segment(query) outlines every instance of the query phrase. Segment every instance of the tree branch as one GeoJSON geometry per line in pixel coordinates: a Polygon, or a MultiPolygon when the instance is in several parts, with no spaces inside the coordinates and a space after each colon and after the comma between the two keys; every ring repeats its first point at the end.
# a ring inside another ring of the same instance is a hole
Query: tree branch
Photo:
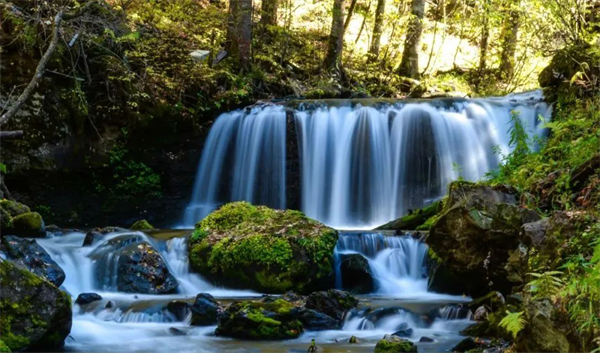
{"type": "Polygon", "coordinates": [[[21,130],[18,130],[14,131],[0,131],[0,140],[5,139],[22,139],[23,137],[23,131],[21,130]]]}
{"type": "Polygon", "coordinates": [[[62,22],[64,13],[61,11],[55,16],[54,23],[54,27],[50,43],[46,51],[39,62],[34,76],[28,85],[12,107],[0,117],[0,127],[3,125],[18,112],[21,107],[27,100],[39,83],[45,70],[46,65],[56,48],[58,43],[60,26],[61,22],[62,22]]]}

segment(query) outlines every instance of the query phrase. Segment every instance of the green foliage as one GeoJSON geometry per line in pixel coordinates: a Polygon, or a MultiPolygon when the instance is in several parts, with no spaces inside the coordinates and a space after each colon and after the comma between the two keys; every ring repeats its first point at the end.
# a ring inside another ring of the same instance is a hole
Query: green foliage
{"type": "Polygon", "coordinates": [[[560,290],[564,284],[564,281],[559,277],[563,273],[560,271],[549,271],[542,273],[529,273],[530,276],[535,278],[527,284],[530,292],[534,294],[534,297],[540,297],[545,298],[555,296],[560,290]]]}
{"type": "Polygon", "coordinates": [[[511,312],[507,310],[506,313],[507,315],[500,321],[499,326],[502,327],[510,333],[516,338],[518,334],[525,326],[527,322],[523,316],[523,312],[511,312]]]}
{"type": "Polygon", "coordinates": [[[147,220],[143,219],[141,220],[139,220],[133,223],[130,227],[131,230],[150,230],[155,229],[147,220]]]}

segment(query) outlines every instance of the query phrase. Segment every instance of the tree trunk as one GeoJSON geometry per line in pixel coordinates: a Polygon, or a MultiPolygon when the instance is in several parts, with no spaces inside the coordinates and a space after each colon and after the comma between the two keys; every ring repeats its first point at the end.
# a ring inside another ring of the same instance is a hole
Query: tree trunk
{"type": "Polygon", "coordinates": [[[418,66],[419,54],[418,56],[420,42],[423,29],[423,21],[425,9],[425,0],[412,0],[411,11],[412,17],[407,31],[402,60],[398,72],[400,75],[412,78],[419,78],[419,70],[418,66]]]}
{"type": "Polygon", "coordinates": [[[348,27],[351,20],[352,15],[353,15],[357,0],[352,0],[347,13],[344,25],[344,32],[346,31],[348,27]]]}
{"type": "Polygon", "coordinates": [[[261,15],[260,23],[264,27],[269,26],[267,25],[276,26],[277,24],[277,19],[279,0],[262,0],[261,15]]]}
{"type": "Polygon", "coordinates": [[[228,51],[232,56],[236,58],[241,68],[246,71],[250,69],[251,63],[251,50],[252,30],[251,26],[252,4],[252,0],[230,0],[230,5],[228,21],[228,31],[227,35],[228,43],[228,51]]]}
{"type": "Polygon", "coordinates": [[[483,17],[483,25],[480,46],[479,72],[482,73],[486,70],[486,61],[489,37],[489,23],[488,14],[489,0],[484,1],[483,17]]]}
{"type": "MultiPolygon", "coordinates": [[[[502,37],[502,49],[499,70],[499,77],[504,80],[509,79],[513,76],[515,65],[515,56],[518,38],[518,33],[520,25],[520,14],[518,8],[512,8],[508,10],[509,12],[505,22],[502,37]]],[[[519,7],[518,3],[514,6],[519,7]]]]}
{"type": "Polygon", "coordinates": [[[324,64],[328,68],[336,66],[341,67],[341,58],[343,47],[344,21],[344,14],[345,0],[334,0],[332,14],[332,23],[330,35],[329,37],[328,48],[324,64]]]}
{"type": "Polygon", "coordinates": [[[379,55],[380,47],[380,43],[383,27],[383,19],[385,12],[385,0],[378,0],[376,10],[375,16],[375,20],[371,45],[369,51],[369,61],[375,61],[379,55]]]}

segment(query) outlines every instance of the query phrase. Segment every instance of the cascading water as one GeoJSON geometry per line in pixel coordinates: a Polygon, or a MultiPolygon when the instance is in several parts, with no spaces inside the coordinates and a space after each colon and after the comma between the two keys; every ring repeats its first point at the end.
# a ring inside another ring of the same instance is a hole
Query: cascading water
{"type": "Polygon", "coordinates": [[[496,151],[506,155],[509,151],[511,114],[516,114],[531,137],[544,133],[538,117],[550,118],[550,106],[543,101],[540,92],[498,98],[476,99],[439,99],[422,101],[327,101],[264,105],[224,114],[217,119],[211,131],[202,155],[191,202],[185,212],[183,225],[189,227],[226,201],[243,200],[276,208],[299,208],[309,216],[338,229],[369,229],[405,214],[410,209],[421,207],[444,195],[448,183],[462,176],[465,180],[478,180],[498,165],[500,157],[496,151]],[[299,172],[290,167],[298,160],[299,172]],[[297,205],[288,201],[298,199],[297,205]]]}

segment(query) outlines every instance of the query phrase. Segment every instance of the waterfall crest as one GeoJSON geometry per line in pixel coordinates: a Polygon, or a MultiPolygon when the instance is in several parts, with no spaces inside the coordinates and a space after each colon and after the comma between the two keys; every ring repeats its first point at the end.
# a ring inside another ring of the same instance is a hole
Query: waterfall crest
{"type": "Polygon", "coordinates": [[[226,202],[242,200],[275,208],[299,208],[309,216],[331,226],[341,229],[369,229],[404,215],[411,209],[423,207],[444,194],[449,183],[459,177],[474,181],[483,178],[487,172],[497,167],[502,155],[509,153],[511,114],[516,114],[531,137],[544,134],[539,117],[550,118],[551,107],[542,100],[541,92],[496,98],[476,99],[445,99],[400,101],[378,100],[339,100],[263,105],[223,114],[215,122],[207,139],[199,166],[192,199],[185,212],[183,226],[189,227],[226,202]],[[289,202],[296,197],[297,205],[289,202]]]}

